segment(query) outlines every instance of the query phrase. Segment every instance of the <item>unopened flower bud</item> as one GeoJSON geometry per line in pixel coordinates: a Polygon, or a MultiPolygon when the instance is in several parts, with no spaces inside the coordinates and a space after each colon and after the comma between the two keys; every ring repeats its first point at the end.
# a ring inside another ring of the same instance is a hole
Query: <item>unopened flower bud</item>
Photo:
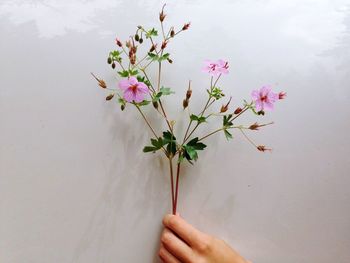
{"type": "Polygon", "coordinates": [[[143,42],[143,38],[140,38],[139,41],[140,44],[144,43],[143,42]]]}
{"type": "Polygon", "coordinates": [[[136,35],[134,37],[136,41],[139,41],[140,38],[138,34],[134,34],[136,35]]]}
{"type": "Polygon", "coordinates": [[[170,36],[173,37],[175,36],[175,32],[173,28],[170,33],[170,36]]]}
{"type": "Polygon", "coordinates": [[[190,27],[190,23],[186,23],[183,27],[182,30],[186,30],[190,27]]]}
{"type": "Polygon", "coordinates": [[[111,64],[111,65],[114,70],[116,66],[114,62],[111,64]]]}
{"type": "Polygon", "coordinates": [[[228,109],[228,107],[231,101],[232,97],[231,96],[227,104],[226,105],[222,105],[221,110],[220,108],[220,113],[223,113],[227,111],[228,109]]]}
{"type": "Polygon", "coordinates": [[[183,102],[183,107],[184,109],[188,107],[189,101],[186,99],[184,99],[183,102]]]}
{"type": "Polygon", "coordinates": [[[114,94],[111,94],[107,96],[106,99],[107,101],[111,100],[114,96],[114,94]]]}
{"type": "Polygon", "coordinates": [[[162,23],[163,22],[166,16],[164,13],[164,10],[165,4],[164,4],[160,13],[159,14],[159,19],[162,23]]]}
{"type": "Polygon", "coordinates": [[[111,57],[108,57],[107,62],[109,65],[110,63],[111,65],[112,61],[111,57]]]}
{"type": "Polygon", "coordinates": [[[159,14],[159,19],[162,23],[163,22],[166,16],[163,11],[159,14]]]}
{"type": "Polygon", "coordinates": [[[161,47],[162,50],[166,48],[168,42],[167,41],[163,41],[161,47]]]}
{"type": "Polygon", "coordinates": [[[256,147],[258,148],[257,149],[262,152],[268,151],[272,151],[272,149],[268,148],[264,147],[266,146],[260,145],[256,147]]]}
{"type": "Polygon", "coordinates": [[[278,95],[280,100],[283,99],[285,99],[286,95],[286,92],[280,92],[278,95]]]}
{"type": "Polygon", "coordinates": [[[131,44],[129,40],[127,41],[126,42],[126,47],[129,48],[130,48],[131,44]]]}
{"type": "Polygon", "coordinates": [[[152,44],[151,48],[150,48],[149,52],[153,52],[156,48],[157,44],[152,44]]]}
{"type": "Polygon", "coordinates": [[[120,47],[122,47],[122,43],[117,37],[116,39],[116,44],[120,47]]]}
{"type": "Polygon", "coordinates": [[[264,116],[265,114],[266,113],[262,110],[256,113],[259,115],[260,115],[264,116]]]}
{"type": "Polygon", "coordinates": [[[158,109],[158,102],[157,101],[153,101],[152,104],[155,109],[158,109]]]}
{"type": "Polygon", "coordinates": [[[170,64],[174,63],[172,62],[174,61],[169,58],[167,58],[167,60],[170,64]]]}
{"type": "Polygon", "coordinates": [[[140,25],[137,26],[138,29],[142,29],[142,26],[140,25]]]}
{"type": "Polygon", "coordinates": [[[238,113],[242,112],[242,108],[238,107],[234,112],[234,114],[240,114],[238,113]]]}
{"type": "Polygon", "coordinates": [[[125,108],[125,105],[123,103],[121,106],[121,107],[122,112],[125,108]]]}
{"type": "Polygon", "coordinates": [[[192,94],[192,90],[189,88],[191,87],[189,87],[186,93],[186,99],[189,100],[192,94]]]}

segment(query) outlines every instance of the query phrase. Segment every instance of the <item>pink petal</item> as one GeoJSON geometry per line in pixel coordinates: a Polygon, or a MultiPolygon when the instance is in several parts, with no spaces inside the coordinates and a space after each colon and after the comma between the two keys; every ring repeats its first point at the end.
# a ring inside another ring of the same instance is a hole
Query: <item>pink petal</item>
{"type": "Polygon", "coordinates": [[[130,85],[129,80],[130,79],[125,78],[119,81],[119,88],[123,91],[124,91],[129,88],[130,85]]]}
{"type": "Polygon", "coordinates": [[[262,110],[263,110],[263,103],[260,101],[258,99],[255,103],[256,112],[257,110],[258,112],[262,110]]]}
{"type": "Polygon", "coordinates": [[[128,89],[124,91],[124,93],[123,98],[128,102],[133,102],[134,98],[135,100],[135,95],[133,91],[130,89],[128,89]]]}
{"type": "Polygon", "coordinates": [[[134,101],[137,103],[139,103],[143,101],[145,96],[144,93],[137,91],[134,95],[134,101]]]}
{"type": "Polygon", "coordinates": [[[279,95],[271,91],[268,95],[268,99],[270,102],[274,102],[278,100],[279,99],[279,95]]]}
{"type": "Polygon", "coordinates": [[[253,90],[251,94],[252,99],[254,100],[258,100],[260,98],[259,91],[257,90],[253,90]]]}
{"type": "Polygon", "coordinates": [[[133,85],[137,84],[138,82],[137,78],[132,76],[133,77],[129,77],[129,82],[130,86],[133,85]]]}
{"type": "Polygon", "coordinates": [[[274,109],[274,104],[270,102],[265,102],[264,105],[264,110],[271,111],[274,109]]]}
{"type": "Polygon", "coordinates": [[[148,88],[146,84],[142,82],[139,82],[137,88],[140,92],[148,94],[147,93],[149,92],[148,88]]]}

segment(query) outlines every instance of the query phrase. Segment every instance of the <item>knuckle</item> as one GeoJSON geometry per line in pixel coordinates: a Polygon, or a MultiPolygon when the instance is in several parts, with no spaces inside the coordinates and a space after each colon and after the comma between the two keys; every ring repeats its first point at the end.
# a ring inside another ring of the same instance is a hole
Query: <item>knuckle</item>
{"type": "Polygon", "coordinates": [[[165,244],[167,244],[171,243],[172,237],[171,238],[171,233],[167,231],[163,231],[163,233],[161,237],[161,242],[165,244]]]}
{"type": "Polygon", "coordinates": [[[160,248],[158,254],[158,255],[160,259],[164,259],[165,253],[165,252],[164,248],[160,248]]]}
{"type": "Polygon", "coordinates": [[[199,243],[197,248],[199,252],[203,254],[207,254],[210,253],[213,247],[213,242],[214,242],[212,237],[210,236],[206,236],[206,237],[202,239],[200,243],[199,243]]]}
{"type": "Polygon", "coordinates": [[[178,221],[176,217],[174,216],[173,216],[169,218],[168,223],[168,224],[171,229],[177,228],[178,226],[178,221]]]}

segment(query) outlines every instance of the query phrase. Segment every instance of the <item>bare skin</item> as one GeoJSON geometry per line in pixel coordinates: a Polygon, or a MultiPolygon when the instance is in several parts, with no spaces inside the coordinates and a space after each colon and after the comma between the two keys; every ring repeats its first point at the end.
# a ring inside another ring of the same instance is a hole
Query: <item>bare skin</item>
{"type": "Polygon", "coordinates": [[[161,237],[161,243],[159,251],[159,256],[163,262],[168,263],[249,263],[227,244],[222,240],[216,238],[205,233],[201,232],[192,226],[179,216],[170,214],[165,216],[163,220],[164,230],[161,237]]]}

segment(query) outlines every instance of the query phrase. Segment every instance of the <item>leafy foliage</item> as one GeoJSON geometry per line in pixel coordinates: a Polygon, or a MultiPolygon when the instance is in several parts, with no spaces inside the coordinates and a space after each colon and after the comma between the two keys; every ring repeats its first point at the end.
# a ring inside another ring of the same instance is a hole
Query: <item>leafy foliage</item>
{"type": "Polygon", "coordinates": [[[193,163],[192,164],[193,159],[195,162],[198,158],[198,152],[199,150],[203,150],[207,147],[206,146],[204,143],[200,142],[199,141],[198,137],[196,137],[189,141],[187,144],[183,145],[183,157],[181,156],[179,161],[182,161],[184,156],[192,165],[193,163]]]}
{"type": "Polygon", "coordinates": [[[168,154],[170,154],[175,155],[177,148],[177,144],[175,136],[169,131],[165,131],[164,133],[163,131],[163,137],[159,137],[158,139],[151,139],[151,146],[145,146],[143,150],[143,152],[154,152],[160,149],[165,146],[166,146],[166,150],[168,154]]]}
{"type": "Polygon", "coordinates": [[[158,31],[154,28],[150,29],[150,30],[146,32],[146,38],[149,38],[154,36],[158,36],[158,31]]]}
{"type": "Polygon", "coordinates": [[[109,57],[113,60],[111,61],[116,61],[120,63],[121,63],[122,59],[121,56],[122,52],[117,50],[113,50],[115,51],[111,51],[109,54],[109,57]]]}
{"type": "Polygon", "coordinates": [[[219,87],[215,87],[210,91],[211,90],[207,90],[208,94],[212,97],[213,97],[217,100],[218,100],[225,96],[225,95],[219,87]]]}
{"type": "Polygon", "coordinates": [[[233,126],[233,121],[232,123],[231,119],[233,115],[231,114],[228,115],[224,115],[223,118],[223,125],[224,129],[223,129],[226,139],[228,140],[233,138],[232,134],[227,130],[233,126]]]}
{"type": "Polygon", "coordinates": [[[166,53],[161,56],[160,56],[157,54],[152,52],[148,52],[148,57],[147,59],[154,61],[162,62],[163,61],[168,59],[170,55],[169,53],[166,53]]]}
{"type": "Polygon", "coordinates": [[[176,93],[170,89],[172,88],[165,87],[161,87],[159,92],[155,94],[152,100],[154,102],[158,101],[161,97],[161,96],[166,95],[170,95],[174,93],[176,93]]]}
{"type": "Polygon", "coordinates": [[[143,76],[138,75],[136,78],[137,78],[138,82],[142,82],[148,86],[149,88],[151,85],[151,83],[143,76]]]}
{"type": "Polygon", "coordinates": [[[132,69],[128,70],[118,71],[119,76],[123,77],[136,76],[138,74],[138,70],[135,70],[132,69]]]}
{"type": "Polygon", "coordinates": [[[202,116],[198,116],[193,114],[191,116],[190,114],[190,119],[193,121],[197,121],[199,124],[205,122],[206,122],[206,117],[202,116]]]}

